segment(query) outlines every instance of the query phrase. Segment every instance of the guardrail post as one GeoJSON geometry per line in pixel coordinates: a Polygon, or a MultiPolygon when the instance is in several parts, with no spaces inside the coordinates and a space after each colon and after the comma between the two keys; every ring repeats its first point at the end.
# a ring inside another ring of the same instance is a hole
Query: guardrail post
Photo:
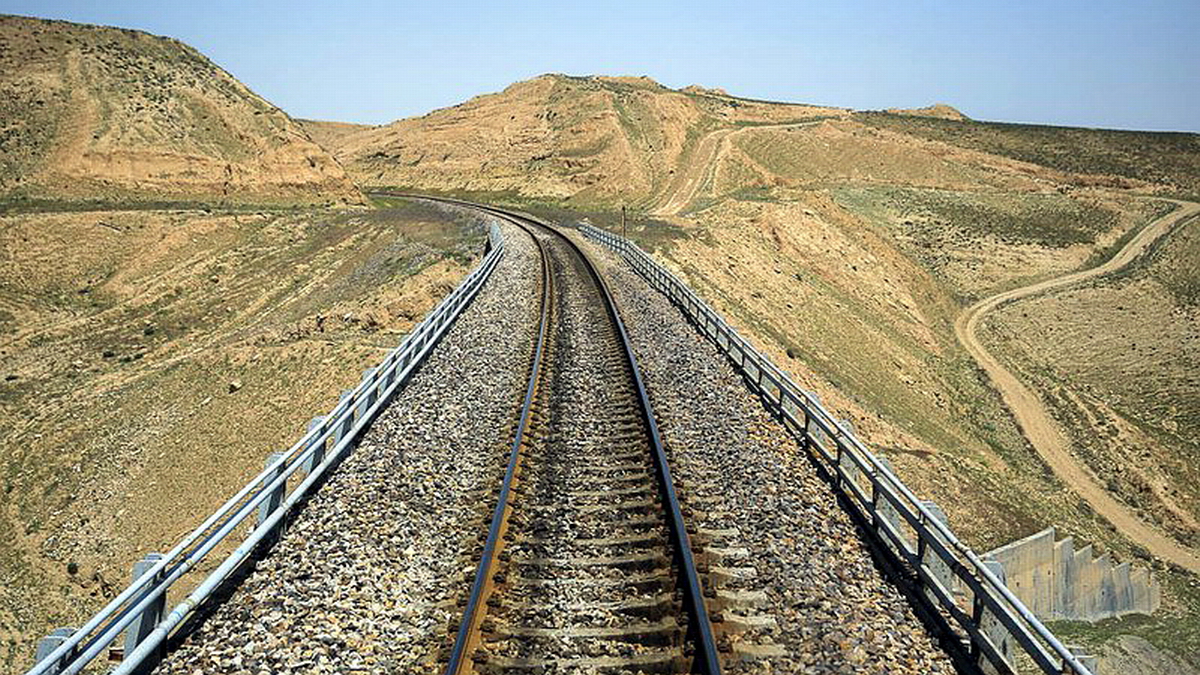
{"type": "MultiPolygon", "coordinates": [[[[881,473],[876,476],[872,494],[874,523],[878,535],[885,545],[892,549],[901,559],[905,559],[911,551],[905,528],[898,510],[891,500],[884,497],[879,485],[886,483],[890,483],[890,479],[881,473]],[[899,544],[908,550],[903,551],[898,549],[895,541],[882,531],[885,522],[893,529],[903,543],[899,544]]],[[[890,473],[895,473],[889,459],[879,457],[876,462],[890,473]]]]}
{"type": "Polygon", "coordinates": [[[1088,648],[1076,645],[1065,645],[1091,673],[1097,673],[1099,658],[1090,654],[1088,648]]]}
{"type": "MultiPolygon", "coordinates": [[[[808,445],[807,450],[811,445],[821,441],[819,435],[821,431],[815,417],[812,413],[808,404],[808,400],[801,398],[803,408],[805,416],[805,422],[804,437],[808,445]]],[[[813,392],[806,392],[809,400],[819,405],[819,397],[813,392]]],[[[731,349],[733,344],[731,339],[730,343],[731,349]]]]}
{"type": "MultiPolygon", "coordinates": [[[[75,632],[76,629],[71,627],[60,627],[51,632],[51,634],[39,640],[35,655],[35,663],[39,663],[46,658],[75,632]]],[[[49,675],[56,675],[62,670],[61,661],[50,666],[46,672],[49,675]]],[[[68,661],[72,656],[69,652],[65,657],[68,661]]]]}
{"type": "MultiPolygon", "coordinates": [[[[257,524],[261,525],[282,503],[286,487],[286,481],[270,493],[259,505],[257,524]]],[[[286,452],[275,452],[268,455],[265,464],[269,467],[285,456],[286,452]]],[[[272,482],[284,473],[285,466],[282,462],[277,470],[268,476],[265,481],[272,482]]],[[[316,466],[315,462],[312,466],[316,466]]]]}
{"type": "MultiPolygon", "coordinates": [[[[323,461],[327,445],[326,440],[319,435],[309,443],[316,446],[304,463],[303,468],[306,473],[310,473],[323,461]]],[[[307,426],[307,431],[310,432],[322,426],[326,420],[326,416],[318,416],[311,419],[307,426]]],[[[272,461],[268,458],[268,462],[272,461]]]]}
{"type": "MultiPolygon", "coordinates": [[[[124,654],[129,656],[136,648],[157,626],[161,622],[165,612],[166,596],[165,592],[146,606],[142,613],[134,619],[126,631],[124,654]]],[[[158,553],[150,553],[133,565],[132,574],[132,581],[136,582],[139,578],[148,573],[163,556],[158,553]]]]}
{"type": "MultiPolygon", "coordinates": [[[[871,509],[872,526],[904,563],[915,565],[923,575],[924,593],[934,600],[934,606],[952,610],[943,620],[956,633],[952,621],[972,633],[969,656],[984,672],[1012,674],[1014,653],[1025,651],[1048,674],[1075,672],[1075,662],[1083,657],[1073,655],[1004,586],[997,590],[985,575],[993,575],[1004,584],[1004,569],[995,561],[981,561],[948,530],[937,525],[945,522],[945,514],[934,504],[922,501],[917,516],[918,498],[891,472],[890,465],[856,442],[850,443],[841,432],[823,430],[822,425],[833,419],[815,395],[802,391],[782,373],[777,387],[787,386],[803,419],[794,431],[805,449],[813,453],[836,486],[845,493],[848,481],[858,508],[871,509]],[[866,477],[873,479],[870,494],[861,488],[866,477]],[[963,599],[969,593],[973,593],[969,617],[963,599]],[[882,531],[886,529],[898,536],[894,540],[882,531]]],[[[709,335],[743,377],[750,391],[768,398],[762,384],[764,367],[777,369],[772,362],[747,343],[714,311],[711,318],[704,302],[677,277],[630,240],[585,224],[580,228],[587,237],[619,253],[637,274],[696,324],[701,334],[709,335]]],[[[843,424],[850,436],[854,434],[851,425],[843,424]]]]}
{"type": "MultiPolygon", "coordinates": [[[[950,566],[940,556],[935,548],[926,546],[921,562],[929,571],[929,572],[947,592],[953,595],[955,577],[950,566]]],[[[948,525],[948,519],[944,511],[934,501],[922,501],[921,503],[934,518],[943,524],[948,525]]],[[[939,604],[941,601],[934,591],[926,589],[926,594],[935,605],[939,604]]],[[[926,536],[938,536],[929,531],[926,536]]]]}
{"type": "MultiPolygon", "coordinates": [[[[353,427],[356,420],[356,415],[351,407],[347,406],[342,409],[350,413],[345,415],[342,423],[339,427],[335,434],[334,443],[340,442],[343,438],[349,434],[353,427]]],[[[352,396],[353,390],[344,390],[339,397],[339,404],[343,403],[352,396]]]]}
{"type": "MultiPolygon", "coordinates": [[[[363,371],[362,380],[372,383],[367,392],[367,400],[371,406],[378,401],[379,395],[378,388],[374,382],[375,368],[369,368],[363,371]]],[[[420,338],[422,347],[428,339],[428,331],[420,338]]]]}
{"type": "Polygon", "coordinates": [[[858,485],[859,471],[852,455],[851,446],[847,438],[854,435],[854,429],[852,423],[846,419],[840,419],[839,423],[846,433],[836,440],[840,473],[844,480],[858,485]]]}
{"type": "MultiPolygon", "coordinates": [[[[977,617],[977,625],[983,635],[992,643],[1003,658],[1011,664],[1012,652],[1012,646],[1009,631],[999,619],[994,616],[993,612],[986,607],[979,598],[975,598],[975,613],[977,617]]],[[[1006,579],[1003,564],[998,561],[990,560],[983,560],[983,565],[996,576],[1001,583],[1006,583],[1006,579]]],[[[1006,675],[990,662],[984,654],[980,653],[979,658],[979,664],[983,672],[989,675],[1006,675]]]]}

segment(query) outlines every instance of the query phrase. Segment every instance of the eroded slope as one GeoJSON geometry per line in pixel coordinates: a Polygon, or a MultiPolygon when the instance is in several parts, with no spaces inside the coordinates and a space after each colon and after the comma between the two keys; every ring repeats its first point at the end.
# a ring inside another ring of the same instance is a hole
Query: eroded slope
{"type": "Polygon", "coordinates": [[[0,198],[7,200],[133,202],[149,201],[312,204],[362,202],[362,197],[340,166],[288,115],[254,93],[194,49],[175,40],[136,31],[0,15],[0,198]]]}

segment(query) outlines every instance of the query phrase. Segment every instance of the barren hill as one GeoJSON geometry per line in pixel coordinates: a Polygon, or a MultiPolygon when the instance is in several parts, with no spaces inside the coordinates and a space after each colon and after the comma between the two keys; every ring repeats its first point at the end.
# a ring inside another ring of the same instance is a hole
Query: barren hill
{"type": "Polygon", "coordinates": [[[886,111],[894,114],[936,118],[949,120],[962,121],[968,119],[962,112],[951,106],[946,104],[936,104],[925,107],[912,109],[893,108],[886,111]]]}
{"type": "Polygon", "coordinates": [[[677,173],[702,147],[702,136],[715,129],[801,122],[849,114],[845,110],[744,100],[702,89],[672,90],[644,77],[581,77],[546,75],[511,85],[500,93],[480,96],[456,106],[329,140],[331,149],[361,185],[506,192],[585,202],[648,202],[668,188],[677,173]]]}
{"type": "Polygon", "coordinates": [[[340,166],[285,113],[257,95],[192,48],[176,40],[136,31],[3,15],[0,19],[0,199],[125,202],[136,201],[197,201],[235,203],[299,203],[360,202],[362,197],[340,166]]]}
{"type": "Polygon", "coordinates": [[[644,77],[571,76],[552,74],[513,84],[500,92],[479,96],[455,106],[377,127],[306,121],[308,131],[336,156],[360,186],[472,192],[604,207],[621,203],[661,216],[690,212],[720,201],[782,188],[811,187],[839,181],[872,181],[921,187],[1051,189],[1063,186],[1154,189],[1177,194],[1200,194],[1200,146],[1195,135],[1104,131],[975,122],[946,104],[879,113],[738,98],[719,90],[692,86],[676,91],[644,77]]]}
{"type": "Polygon", "coordinates": [[[332,121],[304,119],[300,118],[296,120],[305,130],[313,141],[325,148],[335,147],[341,144],[346,137],[376,128],[370,125],[332,121]]]}

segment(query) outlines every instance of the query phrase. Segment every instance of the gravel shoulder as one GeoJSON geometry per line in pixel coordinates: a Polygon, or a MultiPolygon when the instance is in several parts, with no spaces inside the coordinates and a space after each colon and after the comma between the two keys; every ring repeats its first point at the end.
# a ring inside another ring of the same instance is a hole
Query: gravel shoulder
{"type": "Polygon", "coordinates": [[[796,443],[751,394],[723,356],[691,327],[676,308],[609,252],[589,242],[583,243],[610,283],[628,329],[662,430],[685,513],[699,534],[692,542],[698,558],[708,561],[710,583],[717,587],[715,602],[729,655],[726,659],[728,673],[810,672],[903,673],[953,673],[950,659],[930,637],[899,591],[884,580],[850,520],[796,443]]]}
{"type": "Polygon", "coordinates": [[[484,530],[503,470],[510,430],[518,410],[527,375],[537,311],[537,254],[529,237],[515,227],[503,223],[508,244],[506,255],[484,288],[407,385],[367,431],[361,443],[305,507],[273,549],[218,608],[158,668],[161,673],[266,672],[436,672],[439,653],[447,646],[451,622],[458,617],[457,602],[469,590],[478,533],[484,530]]]}

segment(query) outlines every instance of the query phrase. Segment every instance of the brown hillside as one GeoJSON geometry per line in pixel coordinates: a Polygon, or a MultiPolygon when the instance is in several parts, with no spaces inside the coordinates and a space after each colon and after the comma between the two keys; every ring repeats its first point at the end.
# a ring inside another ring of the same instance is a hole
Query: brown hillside
{"type": "Polygon", "coordinates": [[[0,214],[0,421],[0,659],[0,675],[19,674],[31,665],[38,639],[59,626],[80,626],[128,583],[130,564],[149,551],[166,551],[262,468],[266,453],[295,443],[307,420],[330,409],[343,389],[356,385],[363,368],[375,365],[476,263],[484,232],[475,219],[450,210],[387,200],[370,209],[299,208],[274,211],[152,209],[0,214]]]}
{"type": "Polygon", "coordinates": [[[648,205],[670,187],[678,167],[684,166],[701,147],[702,136],[715,129],[810,121],[817,118],[847,115],[846,111],[812,106],[749,101],[697,90],[676,91],[643,77],[581,77],[547,75],[514,84],[500,93],[480,96],[462,104],[331,141],[333,151],[361,185],[504,192],[587,203],[624,201],[648,205]]]}
{"type": "Polygon", "coordinates": [[[326,149],[333,148],[345,143],[346,139],[350,136],[368,131],[377,127],[369,125],[321,120],[295,119],[314,142],[326,149]]]}
{"type": "Polygon", "coordinates": [[[362,197],[339,165],[288,115],[254,93],[195,50],[175,40],[136,31],[9,16],[0,17],[0,196],[9,199],[127,202],[132,201],[216,201],[230,203],[291,203],[362,202],[362,197]]]}
{"type": "Polygon", "coordinates": [[[936,104],[926,107],[911,109],[903,109],[897,108],[889,109],[887,112],[894,114],[936,118],[943,119],[960,121],[968,119],[967,116],[952,106],[945,104],[936,104]]]}

